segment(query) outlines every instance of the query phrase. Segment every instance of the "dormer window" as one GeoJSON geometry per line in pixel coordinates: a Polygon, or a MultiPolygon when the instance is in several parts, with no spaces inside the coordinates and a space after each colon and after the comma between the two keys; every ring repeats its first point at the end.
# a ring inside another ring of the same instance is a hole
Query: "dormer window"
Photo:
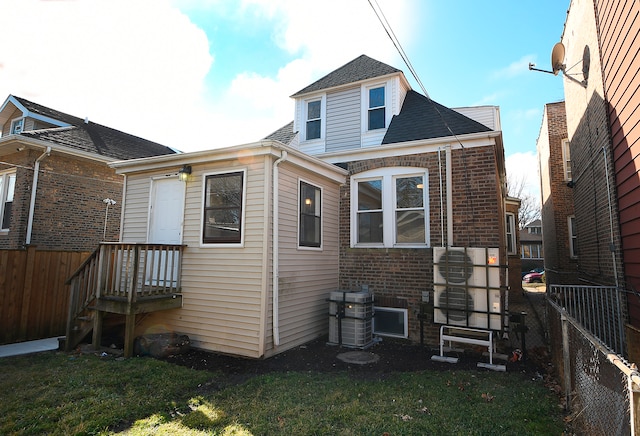
{"type": "Polygon", "coordinates": [[[321,138],[321,100],[307,101],[306,131],[306,140],[310,140],[317,139],[321,138]]]}
{"type": "Polygon", "coordinates": [[[24,123],[24,118],[20,118],[13,120],[11,123],[11,128],[10,133],[13,134],[19,134],[23,131],[24,123]]]}
{"type": "Polygon", "coordinates": [[[380,86],[378,87],[368,89],[368,130],[382,129],[386,127],[385,100],[385,86],[380,86]]]}

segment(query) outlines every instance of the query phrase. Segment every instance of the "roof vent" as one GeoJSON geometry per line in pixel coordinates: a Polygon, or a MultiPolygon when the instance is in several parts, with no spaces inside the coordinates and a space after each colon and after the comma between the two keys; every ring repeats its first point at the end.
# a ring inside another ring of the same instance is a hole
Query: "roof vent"
{"type": "Polygon", "coordinates": [[[84,122],[85,124],[89,124],[89,118],[87,117],[85,117],[84,122]]]}

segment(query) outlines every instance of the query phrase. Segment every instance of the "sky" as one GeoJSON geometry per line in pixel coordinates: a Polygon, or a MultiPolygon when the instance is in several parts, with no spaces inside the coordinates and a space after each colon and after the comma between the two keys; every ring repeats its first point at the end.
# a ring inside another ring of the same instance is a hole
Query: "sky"
{"type": "Polygon", "coordinates": [[[536,147],[545,104],[564,100],[562,77],[528,70],[531,61],[540,69],[550,69],[551,47],[560,40],[570,0],[447,0],[83,0],[1,0],[0,11],[0,101],[10,94],[187,152],[248,143],[259,140],[294,119],[292,94],[362,54],[403,70],[413,89],[422,91],[377,18],[370,4],[379,5],[430,98],[450,108],[483,105],[499,106],[509,177],[522,178],[530,195],[539,196],[536,147]]]}

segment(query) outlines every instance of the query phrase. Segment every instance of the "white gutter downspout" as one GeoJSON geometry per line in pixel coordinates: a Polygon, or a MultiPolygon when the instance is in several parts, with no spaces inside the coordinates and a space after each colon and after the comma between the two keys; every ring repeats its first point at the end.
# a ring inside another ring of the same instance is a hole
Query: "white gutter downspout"
{"type": "Polygon", "coordinates": [[[445,160],[446,168],[446,182],[447,204],[447,246],[453,246],[453,205],[452,182],[452,163],[451,165],[452,157],[451,146],[449,143],[446,147],[446,156],[445,160]]]}
{"type": "Polygon", "coordinates": [[[273,340],[274,346],[278,347],[280,343],[279,330],[279,243],[279,172],[278,168],[279,164],[286,160],[287,156],[287,152],[283,150],[280,158],[273,163],[273,239],[272,246],[273,250],[272,255],[272,317],[273,340]]]}
{"type": "Polygon", "coordinates": [[[48,146],[45,152],[40,156],[36,160],[34,166],[34,172],[31,195],[29,211],[26,237],[25,241],[25,245],[30,245],[31,241],[34,214],[36,195],[39,175],[39,171],[40,163],[44,158],[49,156],[52,148],[48,146]]]}

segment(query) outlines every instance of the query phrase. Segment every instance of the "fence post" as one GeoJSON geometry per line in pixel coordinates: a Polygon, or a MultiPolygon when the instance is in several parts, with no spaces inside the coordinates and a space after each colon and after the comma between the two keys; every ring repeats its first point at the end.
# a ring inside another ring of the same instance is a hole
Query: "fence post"
{"type": "Polygon", "coordinates": [[[36,251],[36,246],[29,246],[27,249],[27,254],[22,302],[19,327],[18,342],[33,339],[29,337],[29,327],[37,324],[35,319],[30,319],[30,308],[31,296],[33,285],[33,280],[35,267],[36,251]]]}
{"type": "Polygon", "coordinates": [[[570,410],[571,394],[571,367],[569,343],[568,322],[564,310],[561,316],[562,331],[563,351],[563,368],[564,380],[565,402],[565,411],[570,410]]]}

